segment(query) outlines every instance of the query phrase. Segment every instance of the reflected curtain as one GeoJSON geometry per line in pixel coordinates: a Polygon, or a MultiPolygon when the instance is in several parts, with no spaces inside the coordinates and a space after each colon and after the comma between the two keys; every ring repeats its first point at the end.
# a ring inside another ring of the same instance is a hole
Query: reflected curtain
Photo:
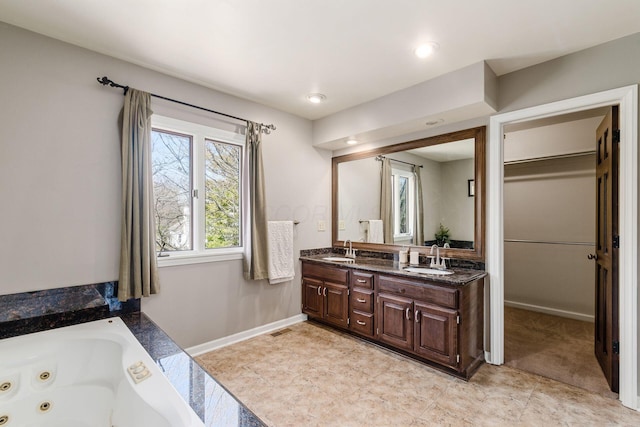
{"type": "Polygon", "coordinates": [[[394,228],[393,205],[392,169],[390,160],[387,158],[382,159],[381,184],[380,213],[380,217],[383,222],[383,227],[384,243],[389,244],[394,244],[394,228]]]}
{"type": "Polygon", "coordinates": [[[159,292],[159,284],[155,246],[155,221],[153,205],[153,190],[151,160],[151,121],[150,94],[130,88],[126,92],[122,117],[121,160],[122,172],[121,245],[118,296],[119,301],[126,301],[131,298],[138,298],[159,292]]]}
{"type": "Polygon", "coordinates": [[[268,260],[266,206],[266,196],[264,186],[264,178],[262,156],[262,139],[261,135],[262,125],[248,121],[246,132],[246,151],[244,161],[245,178],[244,195],[245,204],[247,213],[244,218],[244,225],[243,229],[245,233],[244,252],[244,277],[248,280],[259,280],[268,278],[268,260]]]}
{"type": "Polygon", "coordinates": [[[414,177],[416,196],[414,206],[414,240],[413,244],[419,246],[424,246],[424,236],[423,232],[424,228],[423,196],[420,172],[419,166],[413,165],[412,170],[414,177]]]}

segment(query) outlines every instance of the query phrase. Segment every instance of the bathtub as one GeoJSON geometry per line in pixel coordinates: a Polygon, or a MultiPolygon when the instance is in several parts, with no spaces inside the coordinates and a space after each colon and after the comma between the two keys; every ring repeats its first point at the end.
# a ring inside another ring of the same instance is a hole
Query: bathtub
{"type": "Polygon", "coordinates": [[[120,318],[112,318],[0,340],[0,427],[186,427],[205,426],[200,419],[173,387],[120,318]]]}

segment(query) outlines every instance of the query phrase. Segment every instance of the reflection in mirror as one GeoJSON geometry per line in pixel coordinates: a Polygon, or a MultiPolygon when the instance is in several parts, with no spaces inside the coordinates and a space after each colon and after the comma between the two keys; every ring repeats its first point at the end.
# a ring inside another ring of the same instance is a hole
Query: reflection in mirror
{"type": "Polygon", "coordinates": [[[379,246],[386,250],[401,246],[430,246],[437,243],[441,248],[447,242],[452,249],[450,255],[460,252],[463,258],[482,259],[483,228],[484,154],[484,127],[482,127],[347,155],[334,158],[333,233],[335,244],[350,240],[365,249],[374,249],[379,246]]]}
{"type": "Polygon", "coordinates": [[[452,248],[473,248],[474,234],[474,201],[468,191],[469,180],[474,180],[474,138],[429,146],[339,164],[338,169],[338,218],[339,224],[338,239],[358,242],[419,245],[428,245],[449,243],[452,248]],[[381,177],[382,162],[386,159],[390,160],[391,217],[384,221],[381,209],[381,177]],[[385,229],[384,222],[390,222],[389,230],[385,229]],[[446,233],[442,236],[440,224],[446,233]],[[422,222],[417,219],[421,214],[422,222]],[[417,225],[422,224],[421,230],[417,225]]]}

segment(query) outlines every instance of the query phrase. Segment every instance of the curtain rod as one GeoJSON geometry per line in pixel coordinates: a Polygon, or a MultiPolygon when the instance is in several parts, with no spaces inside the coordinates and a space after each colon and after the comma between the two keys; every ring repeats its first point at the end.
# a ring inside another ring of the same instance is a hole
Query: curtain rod
{"type": "MultiPolygon", "coordinates": [[[[409,165],[420,168],[423,168],[423,165],[418,165],[404,161],[394,159],[390,158],[391,161],[397,162],[409,165]]],[[[379,155],[375,157],[376,162],[377,161],[381,161],[386,158],[386,157],[382,155],[379,155]]]]}
{"type": "MultiPolygon", "coordinates": [[[[235,116],[213,110],[170,98],[155,94],[150,93],[151,96],[176,103],[193,108],[209,112],[218,115],[241,121],[245,122],[249,122],[249,120],[235,116]]],[[[114,82],[104,75],[102,78],[97,78],[97,81],[104,86],[108,86],[123,89],[125,96],[129,88],[129,86],[122,85],[114,82]]],[[[271,124],[267,125],[263,123],[259,123],[261,132],[266,134],[270,134],[272,130],[276,130],[275,125],[271,124]]]]}

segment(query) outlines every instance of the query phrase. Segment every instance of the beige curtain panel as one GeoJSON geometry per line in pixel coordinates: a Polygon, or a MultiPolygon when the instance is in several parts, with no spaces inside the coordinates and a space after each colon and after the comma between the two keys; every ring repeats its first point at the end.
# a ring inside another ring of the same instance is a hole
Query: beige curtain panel
{"type": "Polygon", "coordinates": [[[248,280],[255,280],[268,279],[268,258],[266,206],[266,197],[264,185],[264,179],[262,155],[262,142],[261,131],[262,125],[249,121],[247,121],[246,142],[245,169],[248,173],[248,181],[245,186],[245,200],[249,200],[243,228],[245,232],[244,255],[244,277],[248,280]]]}
{"type": "Polygon", "coordinates": [[[122,162],[122,200],[121,249],[118,291],[118,299],[122,301],[158,293],[159,285],[155,247],[155,222],[153,204],[153,191],[151,161],[151,121],[150,94],[130,88],[126,91],[122,120],[121,158],[122,162]]]}
{"type": "Polygon", "coordinates": [[[384,243],[389,244],[394,244],[394,228],[393,205],[392,174],[391,162],[388,158],[384,158],[382,162],[381,181],[380,219],[381,218],[383,222],[383,227],[384,243]]]}
{"type": "Polygon", "coordinates": [[[415,196],[414,219],[414,245],[420,246],[424,246],[424,236],[423,232],[424,226],[423,197],[420,169],[420,166],[413,165],[412,170],[414,175],[416,198],[415,196]]]}

